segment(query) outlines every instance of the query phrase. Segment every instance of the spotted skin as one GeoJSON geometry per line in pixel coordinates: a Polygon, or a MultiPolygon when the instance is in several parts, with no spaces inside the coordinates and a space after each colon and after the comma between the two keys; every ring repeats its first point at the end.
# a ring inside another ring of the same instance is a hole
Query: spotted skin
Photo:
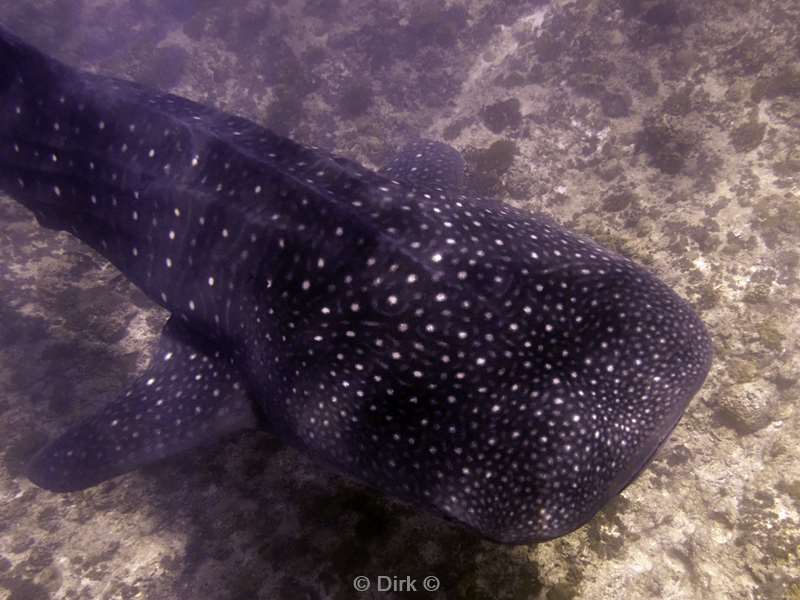
{"type": "Polygon", "coordinates": [[[47,490],[77,490],[232,431],[262,426],[342,472],[502,543],[521,543],[558,537],[582,525],[635,478],[671,432],[708,372],[711,351],[705,328],[687,304],[648,271],[543,217],[464,192],[463,161],[454,149],[436,142],[416,141],[379,173],[280,137],[248,121],[128,82],[79,73],[38,53],[5,31],[0,34],[0,186],[49,227],[70,231],[108,259],[151,298],[172,312],[149,371],[117,400],[41,450],[31,463],[30,479],[47,490]]]}
{"type": "Polygon", "coordinates": [[[459,153],[451,147],[443,143],[429,140],[420,140],[409,144],[388,164],[380,170],[380,175],[421,187],[432,187],[437,189],[446,190],[451,194],[463,191],[465,184],[465,162],[459,153]]]}
{"type": "Polygon", "coordinates": [[[166,325],[146,373],[131,385],[117,400],[110,403],[98,414],[73,427],[45,448],[30,465],[28,475],[32,481],[52,491],[73,491],[87,488],[147,463],[155,461],[239,430],[256,427],[256,423],[241,375],[213,344],[207,344],[176,319],[172,317],[166,325]]]}

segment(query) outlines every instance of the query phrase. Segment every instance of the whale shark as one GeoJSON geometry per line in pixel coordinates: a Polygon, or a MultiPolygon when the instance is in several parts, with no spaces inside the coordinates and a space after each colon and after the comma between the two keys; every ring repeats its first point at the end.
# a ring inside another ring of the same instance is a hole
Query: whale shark
{"type": "Polygon", "coordinates": [[[549,540],[581,527],[637,477],[669,436],[708,373],[712,353],[708,331],[690,306],[650,271],[541,215],[470,192],[461,155],[451,146],[432,140],[413,141],[378,172],[317,148],[306,147],[243,118],[132,82],[80,71],[46,55],[0,27],[0,190],[29,209],[42,226],[71,233],[106,259],[146,295],[170,313],[145,372],[98,412],[81,420],[35,453],[26,471],[31,482],[53,492],[75,492],[239,431],[262,428],[341,474],[499,543],[517,544],[549,540]]]}

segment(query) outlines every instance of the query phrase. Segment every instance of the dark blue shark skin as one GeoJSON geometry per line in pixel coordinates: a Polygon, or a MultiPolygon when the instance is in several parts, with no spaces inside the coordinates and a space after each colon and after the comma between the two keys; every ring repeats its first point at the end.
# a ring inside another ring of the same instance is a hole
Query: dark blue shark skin
{"type": "Polygon", "coordinates": [[[299,145],[243,119],[126,81],[80,73],[47,57],[0,28],[0,188],[33,211],[42,226],[69,231],[103,255],[147,295],[172,313],[146,374],[97,415],[91,416],[42,449],[33,459],[28,475],[35,484],[53,491],[79,490],[233,431],[262,426],[343,473],[502,543],[522,543],[558,537],[582,525],[636,477],[669,435],[707,375],[712,350],[702,323],[685,302],[646,270],[549,220],[464,192],[463,161],[453,148],[434,142],[415,142],[381,172],[299,145]]]}

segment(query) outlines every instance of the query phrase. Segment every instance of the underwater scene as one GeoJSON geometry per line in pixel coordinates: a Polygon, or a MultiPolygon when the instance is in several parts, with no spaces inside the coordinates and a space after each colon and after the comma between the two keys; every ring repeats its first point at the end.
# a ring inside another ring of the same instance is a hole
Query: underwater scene
{"type": "Polygon", "coordinates": [[[488,600],[689,599],[800,600],[800,4],[795,0],[503,0],[231,0],[0,0],[0,600],[322,600],[418,598],[488,600]]]}

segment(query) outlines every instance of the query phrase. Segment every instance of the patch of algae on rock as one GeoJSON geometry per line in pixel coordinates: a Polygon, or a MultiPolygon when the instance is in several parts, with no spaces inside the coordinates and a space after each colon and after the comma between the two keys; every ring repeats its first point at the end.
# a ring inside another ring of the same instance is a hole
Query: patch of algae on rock
{"type": "Polygon", "coordinates": [[[513,141],[502,139],[494,142],[487,148],[469,150],[465,154],[465,161],[467,162],[470,187],[479,193],[487,195],[493,195],[502,191],[502,177],[511,167],[518,150],[517,146],[513,141]]]}
{"type": "Polygon", "coordinates": [[[697,134],[679,124],[674,118],[667,118],[667,115],[647,117],[643,123],[643,127],[638,134],[638,143],[642,150],[650,156],[652,165],[669,175],[675,175],[681,172],[686,162],[688,156],[697,143],[697,134]]]}
{"type": "Polygon", "coordinates": [[[757,380],[731,386],[722,392],[720,402],[721,416],[724,423],[741,433],[752,433],[766,426],[773,420],[779,400],[778,389],[772,384],[763,380],[757,380]]]}
{"type": "Polygon", "coordinates": [[[732,130],[730,136],[733,147],[739,152],[748,152],[756,149],[762,142],[767,127],[766,123],[762,123],[750,121],[732,130]]]}

